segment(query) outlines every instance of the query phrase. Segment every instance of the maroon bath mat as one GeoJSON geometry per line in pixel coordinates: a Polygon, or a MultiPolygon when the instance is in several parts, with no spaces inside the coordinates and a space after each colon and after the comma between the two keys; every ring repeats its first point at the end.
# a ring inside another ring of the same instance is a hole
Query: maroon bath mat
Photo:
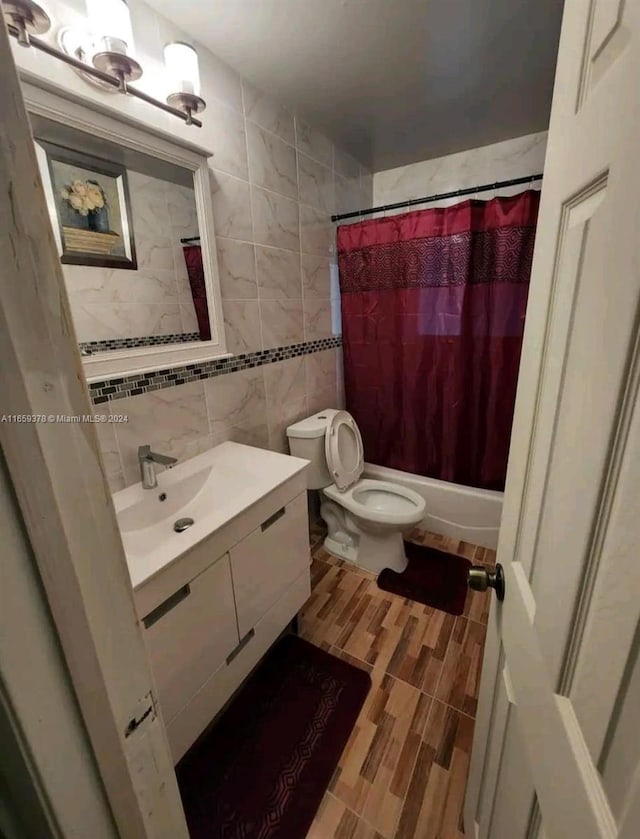
{"type": "Polygon", "coordinates": [[[465,558],[408,542],[404,542],[405,550],[408,560],[408,565],[404,572],[398,573],[389,569],[384,569],[377,578],[379,588],[437,609],[456,615],[462,614],[467,594],[467,573],[472,564],[465,558]]]}
{"type": "Polygon", "coordinates": [[[349,737],[371,684],[369,674],[290,634],[277,642],[216,724],[182,759],[176,770],[191,839],[304,839],[349,737]]]}

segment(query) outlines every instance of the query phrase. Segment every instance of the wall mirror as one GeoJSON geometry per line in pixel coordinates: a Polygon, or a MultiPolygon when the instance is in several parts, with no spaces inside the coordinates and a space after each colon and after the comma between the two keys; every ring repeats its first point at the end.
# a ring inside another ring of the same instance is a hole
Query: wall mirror
{"type": "Polygon", "coordinates": [[[88,379],[135,373],[226,355],[216,258],[207,152],[191,145],[177,144],[163,136],[86,107],[28,86],[26,99],[52,227],[61,262],[77,336],[88,379]]]}

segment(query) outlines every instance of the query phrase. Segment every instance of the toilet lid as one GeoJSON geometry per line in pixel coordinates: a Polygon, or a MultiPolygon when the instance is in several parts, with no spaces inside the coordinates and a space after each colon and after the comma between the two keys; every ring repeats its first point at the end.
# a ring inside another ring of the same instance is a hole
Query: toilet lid
{"type": "Polygon", "coordinates": [[[342,491],[346,490],[356,482],[362,474],[364,462],[362,439],[358,428],[352,416],[344,411],[337,411],[327,426],[325,437],[325,454],[328,467],[335,484],[342,491]]]}

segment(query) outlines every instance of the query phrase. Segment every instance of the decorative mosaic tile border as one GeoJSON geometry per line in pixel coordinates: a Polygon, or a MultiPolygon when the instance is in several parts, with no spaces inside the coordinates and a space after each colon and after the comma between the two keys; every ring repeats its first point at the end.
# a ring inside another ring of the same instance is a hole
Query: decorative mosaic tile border
{"type": "Polygon", "coordinates": [[[82,355],[92,355],[97,352],[101,352],[108,351],[131,348],[135,348],[158,345],[163,345],[173,343],[191,342],[200,340],[200,332],[191,332],[189,333],[183,333],[126,338],[110,339],[97,341],[79,342],[79,347],[82,355]]]}
{"type": "Polygon", "coordinates": [[[257,367],[283,360],[314,353],[341,346],[343,339],[338,336],[239,355],[224,359],[214,360],[151,371],[130,376],[89,383],[91,400],[95,406],[110,401],[187,383],[223,375],[245,369],[257,367]]]}

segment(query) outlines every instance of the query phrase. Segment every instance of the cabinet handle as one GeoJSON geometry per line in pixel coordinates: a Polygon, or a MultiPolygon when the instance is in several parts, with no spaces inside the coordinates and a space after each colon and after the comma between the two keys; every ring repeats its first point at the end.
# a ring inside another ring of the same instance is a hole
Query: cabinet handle
{"type": "Polygon", "coordinates": [[[271,516],[264,521],[261,525],[262,533],[266,530],[272,525],[279,519],[285,515],[286,510],[286,506],[283,506],[271,516]]]}
{"type": "Polygon", "coordinates": [[[143,619],[144,626],[148,629],[187,597],[191,593],[190,585],[187,584],[170,596],[145,617],[143,619]]]}
{"type": "Polygon", "coordinates": [[[226,659],[227,666],[229,665],[255,635],[255,630],[253,627],[241,640],[235,649],[230,653],[226,659]]]}

